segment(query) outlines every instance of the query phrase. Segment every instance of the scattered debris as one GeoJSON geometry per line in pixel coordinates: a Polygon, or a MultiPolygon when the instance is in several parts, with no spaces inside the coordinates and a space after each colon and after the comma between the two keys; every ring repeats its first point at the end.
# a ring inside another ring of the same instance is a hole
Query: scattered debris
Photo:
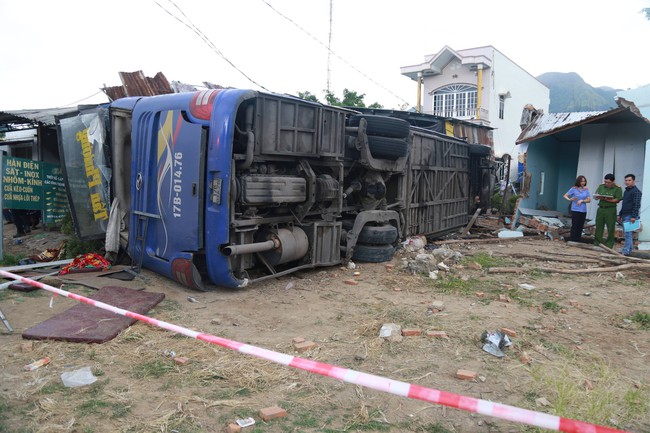
{"type": "Polygon", "coordinates": [[[401,334],[401,326],[397,324],[393,323],[387,323],[383,324],[380,330],[379,335],[380,338],[383,338],[389,341],[400,342],[403,338],[401,334]]]}
{"type": "Polygon", "coordinates": [[[299,342],[295,343],[292,344],[294,348],[297,352],[302,353],[315,348],[317,345],[315,342],[307,340],[299,342]]]}
{"type": "Polygon", "coordinates": [[[476,372],[468,370],[463,369],[459,369],[456,373],[456,377],[459,379],[464,380],[470,380],[475,381],[478,375],[476,372]]]}
{"type": "Polygon", "coordinates": [[[261,409],[259,413],[261,418],[266,422],[271,421],[269,420],[285,417],[288,415],[287,411],[277,406],[272,406],[274,407],[269,407],[261,409]]]}
{"type": "Polygon", "coordinates": [[[445,306],[444,302],[440,301],[432,301],[428,307],[427,308],[428,312],[433,313],[437,313],[441,312],[445,310],[445,306]]]}
{"type": "Polygon", "coordinates": [[[504,229],[498,232],[498,238],[519,238],[524,236],[523,232],[515,230],[510,230],[504,229]]]}
{"type": "Polygon", "coordinates": [[[551,404],[546,398],[542,397],[535,399],[536,404],[540,406],[550,406],[551,404]]]}
{"type": "Polygon", "coordinates": [[[241,419],[237,419],[236,422],[238,426],[243,427],[247,427],[255,424],[255,420],[251,417],[247,417],[249,418],[241,419]]]}
{"type": "Polygon", "coordinates": [[[192,296],[188,296],[187,298],[187,302],[188,301],[192,303],[196,303],[199,302],[196,298],[192,296]]]}
{"type": "Polygon", "coordinates": [[[46,357],[29,364],[28,364],[23,367],[23,371],[32,371],[50,363],[50,357],[46,357]]]}
{"type": "Polygon", "coordinates": [[[533,285],[525,283],[521,283],[517,285],[519,286],[518,287],[522,289],[529,290],[534,290],[536,287],[533,285]]]}
{"type": "Polygon", "coordinates": [[[60,375],[61,379],[65,387],[78,387],[88,385],[93,383],[97,381],[97,378],[92,374],[91,367],[87,366],[77,370],[69,372],[65,372],[60,375]]]}
{"type": "Polygon", "coordinates": [[[450,339],[445,331],[427,331],[426,334],[427,337],[437,338],[450,339]]]}
{"type": "Polygon", "coordinates": [[[176,365],[187,365],[191,363],[191,361],[189,358],[185,357],[172,357],[173,360],[176,365]]]}
{"type": "Polygon", "coordinates": [[[482,348],[485,351],[495,356],[500,358],[505,356],[503,349],[512,345],[512,343],[507,335],[500,331],[494,331],[492,332],[484,331],[481,337],[481,340],[484,344],[482,348]]]}

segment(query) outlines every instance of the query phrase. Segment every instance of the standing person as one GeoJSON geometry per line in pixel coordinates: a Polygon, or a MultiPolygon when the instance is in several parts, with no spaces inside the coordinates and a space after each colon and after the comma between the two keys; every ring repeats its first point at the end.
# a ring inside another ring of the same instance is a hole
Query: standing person
{"type": "Polygon", "coordinates": [[[580,242],[583,230],[587,212],[586,204],[591,202],[591,195],[587,187],[587,181],[585,176],[579,175],[576,180],[574,185],[563,197],[571,202],[571,214],[572,220],[571,231],[569,241],[580,242]]]}
{"type": "MultiPolygon", "coordinates": [[[[622,205],[618,217],[618,222],[623,223],[628,222],[633,223],[639,218],[639,214],[641,203],[642,192],[635,186],[635,174],[627,174],[625,177],[625,183],[626,187],[624,192],[622,205]]],[[[633,242],[633,230],[629,231],[625,231],[625,225],[623,225],[624,229],[625,243],[621,252],[626,256],[630,254],[634,247],[633,242]]]]}
{"type": "Polygon", "coordinates": [[[593,196],[595,199],[599,200],[599,205],[596,216],[595,245],[597,246],[602,243],[609,248],[613,248],[615,241],[616,210],[617,204],[623,197],[622,188],[614,183],[615,179],[613,174],[609,173],[604,176],[604,180],[603,184],[599,185],[593,196]],[[603,232],[605,226],[607,229],[607,238],[603,243],[603,232]]]}
{"type": "Polygon", "coordinates": [[[11,209],[12,219],[13,217],[13,223],[16,225],[17,233],[12,237],[17,238],[22,237],[31,232],[31,224],[29,224],[27,217],[27,211],[23,209],[11,209]]]}

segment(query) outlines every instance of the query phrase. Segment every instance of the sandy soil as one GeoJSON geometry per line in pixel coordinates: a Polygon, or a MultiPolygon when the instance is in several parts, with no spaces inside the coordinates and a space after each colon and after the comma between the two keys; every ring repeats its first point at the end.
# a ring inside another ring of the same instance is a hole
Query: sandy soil
{"type": "MultiPolygon", "coordinates": [[[[638,432],[650,432],[650,332],[639,319],[650,314],[648,269],[628,268],[617,272],[600,272],[596,268],[621,265],[601,253],[555,241],[526,238],[518,241],[449,243],[450,252],[429,260],[437,250],[401,251],[390,264],[359,264],[355,270],[342,267],[320,268],[233,291],[194,292],[146,270],[132,282],[107,283],[164,293],[167,298],[148,315],[188,328],[283,353],[294,355],[440,390],[638,432]],[[482,350],[481,333],[508,328],[516,333],[501,359],[482,350]],[[384,323],[397,323],[403,328],[446,331],[448,338],[411,336],[392,342],[378,336],[384,323]],[[298,354],[291,343],[298,336],[317,343],[314,349],[298,354]],[[476,380],[460,380],[455,376],[458,368],[477,372],[476,380]],[[580,270],[578,275],[542,272],[537,267],[580,270]],[[488,272],[488,267],[516,267],[521,273],[488,272]],[[440,270],[435,281],[428,273],[442,260],[450,270],[440,270]]],[[[12,335],[0,324],[0,432],[222,432],[234,419],[253,416],[257,423],[243,432],[339,432],[343,431],[438,432],[514,432],[536,431],[523,425],[376,391],[271,363],[138,322],[102,346],[40,340],[25,348],[22,331],[74,305],[75,301],[41,291],[30,294],[1,290],[0,307],[15,330],[12,335]],[[81,388],[64,388],[59,375],[89,365],[99,380],[81,388]],[[277,405],[287,410],[288,417],[263,423],[257,412],[262,408],[277,405]],[[21,371],[24,365],[46,356],[52,359],[49,365],[30,372],[21,371]],[[176,365],[167,352],[191,359],[188,365],[176,365]]],[[[65,284],[63,289],[89,296],[94,291],[81,285],[65,284]]],[[[53,277],[47,284],[60,285],[53,277]]]]}

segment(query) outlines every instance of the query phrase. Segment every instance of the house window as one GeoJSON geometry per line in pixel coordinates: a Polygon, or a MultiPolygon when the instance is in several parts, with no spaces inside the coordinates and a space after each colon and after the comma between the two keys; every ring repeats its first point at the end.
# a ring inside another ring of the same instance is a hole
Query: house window
{"type": "Polygon", "coordinates": [[[477,102],[477,90],[476,86],[468,85],[462,85],[454,84],[436,90],[433,94],[433,114],[438,116],[460,118],[471,118],[476,116],[477,102]]]}
{"type": "Polygon", "coordinates": [[[498,115],[499,119],[504,119],[505,99],[505,95],[499,95],[499,108],[498,115]]]}

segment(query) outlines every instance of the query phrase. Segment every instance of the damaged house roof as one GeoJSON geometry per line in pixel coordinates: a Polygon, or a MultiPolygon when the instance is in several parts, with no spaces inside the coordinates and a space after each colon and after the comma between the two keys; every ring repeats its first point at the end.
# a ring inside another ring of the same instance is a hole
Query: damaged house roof
{"type": "Polygon", "coordinates": [[[532,106],[529,110],[530,121],[522,125],[522,131],[516,141],[516,144],[526,143],[535,140],[580,126],[585,124],[594,123],[612,123],[645,122],[650,128],[650,121],[643,116],[633,102],[618,97],[616,101],[618,107],[607,111],[578,112],[564,113],[557,113],[539,114],[532,106]]]}
{"type": "Polygon", "coordinates": [[[55,116],[59,116],[78,111],[78,107],[69,107],[67,108],[60,108],[40,109],[38,110],[32,109],[5,111],[0,111],[0,132],[4,132],[34,128],[40,125],[51,126],[55,126],[55,116]]]}

